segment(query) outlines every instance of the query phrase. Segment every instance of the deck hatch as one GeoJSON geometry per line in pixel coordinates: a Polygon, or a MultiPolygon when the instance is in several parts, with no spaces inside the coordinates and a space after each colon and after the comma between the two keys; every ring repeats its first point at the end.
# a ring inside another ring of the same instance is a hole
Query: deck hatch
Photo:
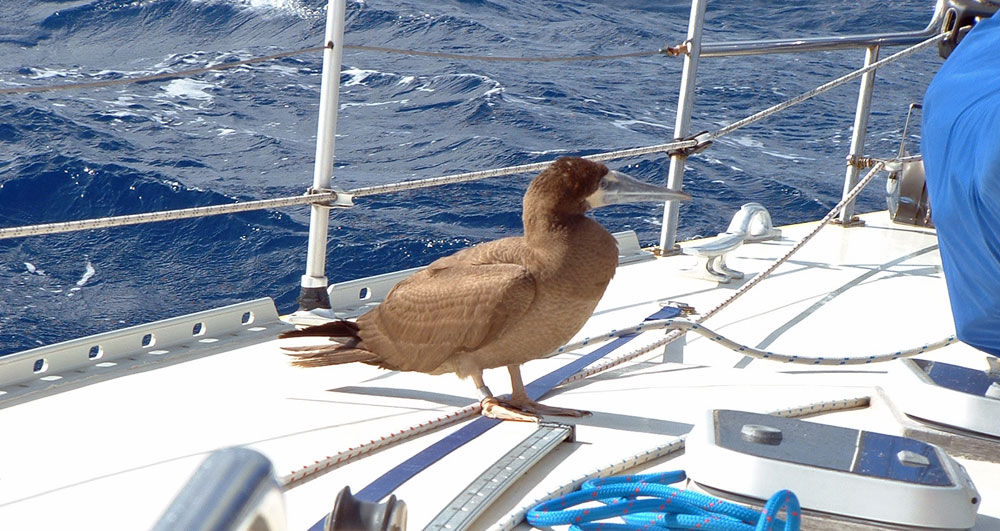
{"type": "Polygon", "coordinates": [[[763,414],[729,410],[719,410],[715,412],[717,438],[720,447],[746,454],[806,466],[931,486],[948,486],[953,485],[942,465],[935,449],[929,444],[908,438],[815,423],[763,414]],[[769,437],[753,436],[765,427],[769,437]],[[780,433],[780,439],[773,434],[780,433]]]}
{"type": "Polygon", "coordinates": [[[986,396],[992,384],[1000,383],[1000,378],[991,377],[988,373],[959,366],[940,362],[918,359],[912,361],[938,386],[960,392],[981,396],[986,396]]]}

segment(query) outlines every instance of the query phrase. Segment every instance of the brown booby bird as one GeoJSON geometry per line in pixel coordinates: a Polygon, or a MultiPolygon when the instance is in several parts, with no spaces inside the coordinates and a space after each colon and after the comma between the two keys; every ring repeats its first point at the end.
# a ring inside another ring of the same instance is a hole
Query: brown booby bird
{"type": "Polygon", "coordinates": [[[523,199],[524,237],[510,237],[483,243],[434,261],[427,268],[396,284],[382,303],[353,322],[341,320],[283,333],[280,337],[325,336],[336,343],[309,347],[290,347],[296,366],[311,367],[360,362],[388,369],[438,374],[452,371],[462,378],[471,377],[481,396],[484,416],[514,420],[536,420],[543,415],[583,416],[588,412],[542,405],[527,397],[518,365],[548,355],[575,335],[588,320],[619,265],[617,243],[613,236],[597,222],[584,215],[589,209],[611,204],[640,201],[688,200],[688,194],[650,185],[586,159],[563,157],[552,163],[532,181],[523,199]],[[483,369],[507,366],[513,387],[511,397],[493,397],[483,382],[483,369]]]}

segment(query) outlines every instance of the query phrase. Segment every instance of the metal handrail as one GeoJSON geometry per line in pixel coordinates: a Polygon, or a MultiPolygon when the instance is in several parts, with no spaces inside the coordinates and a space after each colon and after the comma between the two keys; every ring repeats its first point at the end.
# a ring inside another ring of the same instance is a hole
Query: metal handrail
{"type": "MultiPolygon", "coordinates": [[[[860,156],[865,140],[875,66],[883,63],[876,60],[880,46],[899,44],[912,44],[914,48],[929,45],[939,34],[947,17],[947,0],[937,0],[931,21],[922,31],[849,36],[751,41],[739,41],[728,43],[701,43],[701,32],[704,25],[706,0],[693,0],[689,22],[688,40],[681,46],[686,54],[682,74],[675,131],[675,136],[681,138],[687,135],[693,104],[698,66],[701,57],[714,57],[854,48],[866,48],[865,68],[856,111],[849,159],[860,156]]],[[[664,213],[659,243],[660,253],[667,254],[680,251],[675,244],[678,225],[678,203],[668,200],[664,205],[664,213]]],[[[671,153],[671,160],[667,182],[672,189],[679,189],[683,179],[685,164],[688,154],[684,152],[671,153]]],[[[857,168],[848,166],[843,191],[844,198],[857,181],[857,168]]],[[[850,201],[841,213],[843,223],[848,224],[854,219],[854,205],[850,201]]],[[[720,130],[726,132],[746,124],[741,121],[720,130]]]]}
{"type": "MultiPolygon", "coordinates": [[[[502,176],[539,171],[548,166],[551,161],[519,165],[357,188],[346,191],[313,190],[307,195],[174,210],[24,226],[0,228],[0,239],[42,235],[182,219],[311,203],[332,207],[352,207],[354,198],[467,182],[502,176]]],[[[934,43],[934,37],[852,72],[844,75],[806,92],[710,132],[662,144],[592,154],[582,157],[596,161],[606,161],[658,153],[667,153],[699,147],[743,127],[764,119],[785,109],[912,54],[934,43]]]]}
{"type": "MultiPolygon", "coordinates": [[[[852,47],[910,44],[921,43],[908,50],[874,63],[784,102],[722,127],[714,132],[657,145],[594,154],[584,157],[593,160],[604,161],[659,152],[682,152],[675,159],[686,159],[683,150],[703,145],[734,130],[759,120],[895,60],[929,44],[929,37],[935,37],[944,18],[946,0],[938,0],[931,22],[922,31],[850,36],[702,44],[697,50],[687,50],[690,55],[700,54],[708,57],[838,49],[852,47]]],[[[469,181],[540,170],[549,162],[541,162],[397,183],[364,187],[338,194],[322,186],[309,195],[149,213],[17,227],[0,228],[0,239],[75,231],[238,212],[310,203],[326,206],[350,206],[351,198],[469,181]]],[[[304,275],[318,285],[326,282],[321,265],[317,263],[313,269],[313,275],[304,275]]],[[[324,160],[316,166],[322,170],[332,170],[332,149],[331,154],[319,158],[324,160]]],[[[676,219],[665,220],[664,231],[676,232],[676,219]]],[[[328,45],[324,47],[328,56],[336,47],[328,45]]],[[[675,173],[682,177],[683,165],[679,165],[675,173]]],[[[316,262],[326,253],[315,252],[316,262]]],[[[328,177],[327,171],[319,171],[324,178],[328,177]]],[[[661,249],[665,247],[661,236],[661,249]]],[[[866,107],[858,112],[867,112],[866,107]]],[[[674,235],[668,241],[673,243],[674,235]]]]}
{"type": "Polygon", "coordinates": [[[941,33],[946,11],[947,0],[938,0],[932,18],[924,29],[917,31],[856,35],[791,39],[752,40],[701,44],[700,57],[720,57],[834,50],[865,48],[875,46],[907,46],[915,44],[941,33]]]}

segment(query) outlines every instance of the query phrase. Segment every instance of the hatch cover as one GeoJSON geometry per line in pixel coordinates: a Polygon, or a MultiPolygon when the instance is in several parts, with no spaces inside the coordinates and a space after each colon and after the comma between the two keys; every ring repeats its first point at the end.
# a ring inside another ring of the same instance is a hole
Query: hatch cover
{"type": "Polygon", "coordinates": [[[902,411],[912,417],[976,435],[1000,438],[1000,376],[981,370],[935,361],[912,359],[905,359],[893,364],[891,395],[902,411]]]}
{"type": "Polygon", "coordinates": [[[968,528],[974,524],[980,498],[971,480],[962,468],[939,447],[910,438],[743,411],[713,409],[691,432],[686,442],[687,472],[692,480],[712,489],[763,500],[779,490],[788,489],[797,494],[804,509],[881,522],[933,528],[968,528]]]}

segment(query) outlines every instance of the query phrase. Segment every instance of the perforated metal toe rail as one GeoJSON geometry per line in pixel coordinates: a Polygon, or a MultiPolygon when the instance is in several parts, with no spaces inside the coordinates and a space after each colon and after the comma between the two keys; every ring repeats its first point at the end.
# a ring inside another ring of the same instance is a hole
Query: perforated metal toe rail
{"type": "Polygon", "coordinates": [[[224,348],[233,348],[235,344],[261,340],[263,335],[272,335],[289,326],[280,322],[273,302],[269,297],[251,301],[45,346],[0,358],[0,408],[116,377],[157,364],[173,363],[218,352],[224,348]]]}

